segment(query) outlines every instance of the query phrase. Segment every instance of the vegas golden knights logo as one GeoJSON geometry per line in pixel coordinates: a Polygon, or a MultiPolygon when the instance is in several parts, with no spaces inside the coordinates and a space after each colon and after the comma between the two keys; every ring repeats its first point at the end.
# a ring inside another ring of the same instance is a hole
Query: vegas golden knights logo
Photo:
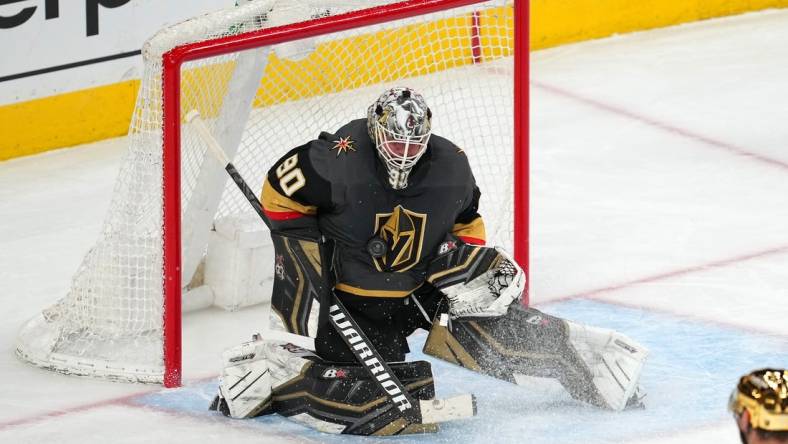
{"type": "Polygon", "coordinates": [[[399,205],[390,213],[376,214],[375,233],[386,242],[388,249],[387,255],[373,259],[378,271],[387,271],[400,272],[408,270],[417,264],[421,256],[424,234],[427,221],[427,215],[410,211],[399,205]]]}

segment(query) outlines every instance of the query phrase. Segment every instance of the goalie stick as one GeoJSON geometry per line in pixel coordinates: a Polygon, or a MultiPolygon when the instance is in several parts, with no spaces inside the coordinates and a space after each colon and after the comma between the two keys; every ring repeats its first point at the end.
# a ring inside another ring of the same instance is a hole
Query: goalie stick
{"type": "MultiPolygon", "coordinates": [[[[404,420],[412,424],[442,422],[474,416],[476,412],[476,403],[473,395],[465,394],[442,400],[438,399],[416,402],[342,304],[331,289],[332,298],[329,309],[329,320],[353,354],[387,396],[390,402],[400,413],[404,420]]],[[[274,231],[257,197],[229,159],[222,148],[210,132],[196,110],[191,110],[186,117],[186,121],[190,123],[207,145],[210,152],[223,164],[226,171],[244,195],[255,211],[270,230],[274,231]]],[[[321,238],[320,243],[324,243],[325,239],[321,238]]],[[[324,267],[327,261],[323,258],[324,267]]]]}

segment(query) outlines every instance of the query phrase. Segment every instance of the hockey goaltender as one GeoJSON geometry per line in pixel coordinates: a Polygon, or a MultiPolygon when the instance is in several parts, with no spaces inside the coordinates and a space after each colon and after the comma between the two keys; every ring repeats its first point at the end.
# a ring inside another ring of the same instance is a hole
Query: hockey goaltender
{"type": "Polygon", "coordinates": [[[399,86],[383,93],[369,108],[366,118],[350,121],[332,134],[324,132],[318,138],[289,151],[269,169],[262,191],[262,212],[271,229],[277,257],[272,307],[281,326],[293,334],[309,335],[310,314],[317,315],[314,351],[256,335],[253,340],[225,351],[218,395],[210,407],[236,419],[276,413],[326,432],[365,435],[388,435],[438,430],[435,422],[472,415],[476,408],[471,396],[436,401],[430,364],[424,361],[406,362],[407,337],[419,328],[429,331],[424,353],[515,384],[530,376],[556,378],[573,398],[614,411],[642,405],[638,382],[648,349],[618,332],[577,324],[524,306],[519,302],[525,287],[525,273],[504,249],[485,247],[485,227],[478,210],[480,193],[463,149],[431,132],[432,112],[419,92],[399,86]]]}

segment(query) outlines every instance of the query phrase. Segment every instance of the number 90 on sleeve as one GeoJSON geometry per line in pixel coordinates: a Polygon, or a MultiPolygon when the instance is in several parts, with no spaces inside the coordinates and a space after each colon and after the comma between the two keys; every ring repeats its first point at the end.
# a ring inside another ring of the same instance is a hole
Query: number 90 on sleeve
{"type": "Polygon", "coordinates": [[[294,154],[282,162],[276,169],[276,174],[279,180],[280,187],[288,197],[300,189],[305,185],[305,178],[300,168],[296,167],[298,160],[298,154],[294,154]]]}

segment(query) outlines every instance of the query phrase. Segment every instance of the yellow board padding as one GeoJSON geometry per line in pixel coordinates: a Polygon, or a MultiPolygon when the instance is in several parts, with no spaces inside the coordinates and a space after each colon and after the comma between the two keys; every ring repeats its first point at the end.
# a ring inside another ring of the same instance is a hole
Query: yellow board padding
{"type": "Polygon", "coordinates": [[[61,147],[76,145],[127,134],[140,81],[133,80],[9,105],[0,106],[0,161],[8,159],[42,152],[61,147]]]}
{"type": "Polygon", "coordinates": [[[418,76],[473,63],[471,44],[471,15],[438,20],[428,23],[413,25],[327,42],[318,46],[314,52],[304,59],[298,61],[282,60],[272,54],[254,104],[259,107],[323,95],[406,77],[418,76]],[[380,56],[373,58],[372,53],[380,56]]]}
{"type": "Polygon", "coordinates": [[[531,50],[540,49],[570,43],[605,37],[618,34],[663,27],[717,17],[739,14],[763,9],[788,7],[788,0],[531,0],[531,50]]]}
{"type": "MultiPolygon", "coordinates": [[[[473,63],[471,43],[472,15],[468,15],[347,38],[322,44],[315,53],[300,61],[279,60],[273,53],[254,103],[257,108],[397,79],[405,76],[419,75],[473,63]],[[354,63],[339,62],[338,54],[350,55],[354,63]],[[368,56],[372,53],[382,55],[374,58],[368,56]]],[[[0,107],[0,160],[27,155],[127,134],[140,81],[133,80],[0,107]]],[[[531,50],[623,33],[776,7],[788,7],[787,0],[530,0],[531,33],[531,50]]],[[[479,17],[479,38],[482,45],[482,59],[486,61],[512,55],[512,35],[513,7],[500,7],[483,11],[479,17]]],[[[206,118],[215,115],[221,105],[222,92],[226,89],[234,66],[231,61],[207,68],[185,69],[182,80],[183,86],[202,84],[208,70],[212,70],[212,98],[183,97],[183,110],[198,109],[206,118]],[[220,68],[221,75],[216,76],[216,68],[220,68]]]]}
{"type": "MultiPolygon", "coordinates": [[[[261,84],[253,103],[254,107],[264,107],[338,92],[402,78],[418,76],[474,63],[472,44],[473,19],[471,13],[459,16],[320,43],[311,54],[297,61],[280,59],[274,51],[269,56],[261,84]],[[373,53],[381,56],[372,58],[373,53]]],[[[185,65],[182,77],[182,89],[202,92],[198,94],[182,96],[182,114],[196,108],[203,117],[215,116],[219,111],[235,65],[232,60],[206,66],[192,67],[185,65]],[[202,87],[210,75],[211,90],[207,93],[202,87]]],[[[494,45],[494,48],[485,48],[481,55],[481,61],[488,61],[513,54],[513,8],[501,7],[486,11],[480,16],[479,37],[482,44],[494,45]]]]}
{"type": "Polygon", "coordinates": [[[512,56],[514,51],[514,38],[513,31],[514,9],[510,7],[501,7],[485,10],[480,14],[479,23],[480,42],[482,50],[482,61],[487,61],[499,58],[512,56]]]}

